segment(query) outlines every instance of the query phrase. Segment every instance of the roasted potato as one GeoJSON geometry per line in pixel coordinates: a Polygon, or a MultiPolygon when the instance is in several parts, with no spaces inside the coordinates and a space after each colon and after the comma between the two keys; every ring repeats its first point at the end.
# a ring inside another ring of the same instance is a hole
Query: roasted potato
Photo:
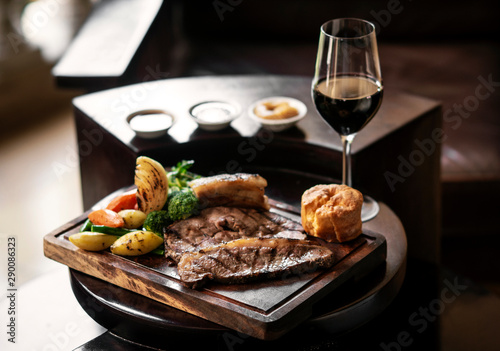
{"type": "Polygon", "coordinates": [[[163,239],[155,233],[147,231],[136,231],[124,235],[116,240],[110,248],[111,252],[114,254],[122,256],[137,256],[145,254],[155,249],[163,243],[163,239]]]}
{"type": "Polygon", "coordinates": [[[125,210],[122,210],[117,213],[122,217],[122,218],[124,222],[124,227],[129,229],[133,229],[141,227],[144,223],[146,219],[147,215],[143,212],[138,210],[134,210],[129,209],[125,210]]]}
{"type": "Polygon", "coordinates": [[[100,233],[94,232],[90,232],[86,231],[70,235],[69,240],[76,246],[84,250],[91,251],[100,251],[106,249],[112,245],[118,238],[117,236],[100,233]]]}

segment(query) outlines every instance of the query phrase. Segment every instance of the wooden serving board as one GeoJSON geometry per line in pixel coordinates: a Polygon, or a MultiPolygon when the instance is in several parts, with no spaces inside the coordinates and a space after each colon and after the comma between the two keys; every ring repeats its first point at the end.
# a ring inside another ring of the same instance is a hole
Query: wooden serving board
{"type": "MultiPolygon", "coordinates": [[[[276,339],[307,319],[311,314],[313,305],[323,297],[332,292],[347,280],[364,276],[386,260],[386,242],[383,235],[365,230],[362,235],[353,241],[342,244],[328,244],[335,254],[336,262],[330,270],[319,270],[306,274],[284,277],[280,279],[236,285],[222,285],[213,283],[200,290],[187,289],[179,280],[176,268],[169,265],[165,258],[152,254],[131,258],[113,255],[109,251],[91,252],[79,249],[68,240],[69,235],[78,232],[87,217],[88,212],[78,218],[44,237],[44,252],[45,256],[77,270],[165,304],[251,336],[265,340],[276,339]]],[[[272,201],[273,206],[271,210],[296,221],[301,218],[289,212],[290,208],[286,205],[272,201]]]]}

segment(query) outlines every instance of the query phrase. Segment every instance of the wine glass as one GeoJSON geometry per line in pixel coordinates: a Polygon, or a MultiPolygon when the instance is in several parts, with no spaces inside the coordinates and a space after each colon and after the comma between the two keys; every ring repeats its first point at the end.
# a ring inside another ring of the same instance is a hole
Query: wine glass
{"type": "MultiPolygon", "coordinates": [[[[350,150],[352,141],[356,135],[375,115],[381,105],[383,94],[383,87],[374,25],[368,21],[352,18],[341,18],[326,22],[321,27],[314,77],[312,83],[312,96],[317,110],[325,122],[329,124],[340,135],[343,146],[343,160],[342,183],[352,187],[350,150]]],[[[371,197],[364,195],[364,200],[361,217],[363,222],[376,216],[379,210],[378,203],[371,197]]]]}

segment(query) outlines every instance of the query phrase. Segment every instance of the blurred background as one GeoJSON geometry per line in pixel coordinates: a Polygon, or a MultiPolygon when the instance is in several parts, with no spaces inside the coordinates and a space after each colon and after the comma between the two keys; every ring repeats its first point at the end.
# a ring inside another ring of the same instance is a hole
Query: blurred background
{"type": "Polygon", "coordinates": [[[78,151],[71,99],[81,94],[143,81],[147,67],[156,69],[156,79],[206,75],[247,74],[274,74],[312,76],[320,27],[327,20],[340,17],[358,17],[374,22],[377,28],[384,86],[438,100],[443,104],[443,125],[447,138],[443,145],[441,162],[442,200],[442,261],[444,265],[500,294],[498,246],[500,242],[500,231],[496,222],[500,195],[500,52],[497,1],[422,1],[400,0],[355,1],[215,0],[206,1],[98,0],[44,0],[32,1],[0,0],[0,233],[19,237],[19,285],[62,265],[43,258],[42,237],[82,213],[78,151]],[[127,62],[119,72],[105,72],[106,62],[116,53],[123,55],[127,62]],[[127,26],[127,20],[137,20],[143,17],[148,25],[138,37],[129,31],[136,27],[127,26]],[[135,8],[132,18],[126,8],[135,8]]]}

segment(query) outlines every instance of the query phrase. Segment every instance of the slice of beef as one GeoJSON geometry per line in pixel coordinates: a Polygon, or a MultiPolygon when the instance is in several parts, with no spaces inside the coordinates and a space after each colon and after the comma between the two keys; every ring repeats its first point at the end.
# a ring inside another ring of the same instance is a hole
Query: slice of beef
{"type": "Polygon", "coordinates": [[[211,207],[201,211],[199,215],[177,222],[169,226],[164,234],[165,242],[165,252],[167,257],[178,263],[182,255],[186,252],[196,252],[202,249],[241,238],[266,237],[276,237],[305,239],[306,236],[301,225],[272,212],[246,208],[224,207],[211,207]]]}
{"type": "Polygon", "coordinates": [[[303,240],[279,238],[245,238],[209,247],[196,252],[188,252],[182,255],[177,267],[181,281],[186,285],[192,288],[201,288],[208,280],[226,284],[238,284],[260,279],[277,278],[286,275],[310,272],[320,268],[330,268],[334,262],[334,254],[330,249],[307,240],[303,240]]]}

